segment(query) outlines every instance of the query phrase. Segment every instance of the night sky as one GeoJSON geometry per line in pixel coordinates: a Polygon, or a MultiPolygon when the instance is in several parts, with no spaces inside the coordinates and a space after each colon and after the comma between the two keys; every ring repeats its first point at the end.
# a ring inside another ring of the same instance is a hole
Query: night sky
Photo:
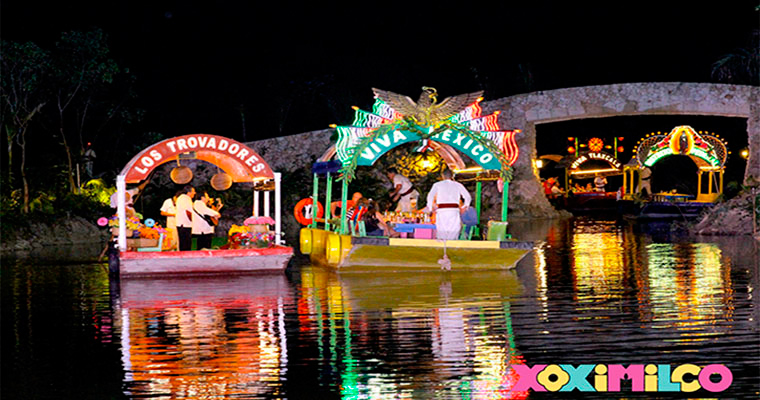
{"type": "Polygon", "coordinates": [[[484,89],[486,100],[528,92],[578,86],[647,81],[711,82],[711,64],[726,54],[749,45],[752,31],[760,26],[756,0],[737,0],[707,3],[680,1],[594,2],[530,1],[525,4],[465,2],[444,9],[440,1],[409,8],[410,2],[359,2],[355,4],[320,2],[184,1],[98,1],[45,2],[30,0],[5,0],[1,6],[3,40],[32,41],[50,49],[63,31],[101,27],[108,35],[113,59],[137,75],[140,104],[147,112],[140,129],[170,136],[203,132],[250,140],[327,128],[330,123],[347,124],[352,117],[351,104],[366,108],[373,104],[371,86],[398,92],[416,99],[423,85],[436,87],[441,97],[484,89]],[[242,137],[241,109],[246,116],[246,138],[242,137]]]}

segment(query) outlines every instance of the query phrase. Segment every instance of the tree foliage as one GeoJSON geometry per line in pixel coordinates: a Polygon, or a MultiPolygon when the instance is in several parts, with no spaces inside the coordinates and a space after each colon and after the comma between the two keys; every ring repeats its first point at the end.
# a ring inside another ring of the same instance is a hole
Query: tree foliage
{"type": "Polygon", "coordinates": [[[111,58],[107,37],[100,28],[88,31],[63,33],[52,49],[44,49],[33,43],[17,43],[3,40],[1,86],[3,146],[6,150],[6,160],[3,164],[3,196],[15,195],[20,201],[6,203],[18,205],[19,211],[31,212],[31,202],[40,198],[42,192],[61,199],[64,193],[77,193],[87,191],[79,186],[92,177],[84,175],[84,168],[78,168],[89,142],[101,152],[102,165],[121,162],[120,157],[111,157],[121,149],[131,147],[134,141],[143,139],[141,135],[127,135],[142,118],[142,111],[136,107],[135,76],[111,58]]]}
{"type": "Polygon", "coordinates": [[[29,185],[26,176],[26,134],[32,121],[47,102],[43,87],[49,72],[49,53],[31,42],[21,44],[3,41],[2,46],[3,52],[1,57],[3,73],[1,75],[0,97],[2,101],[2,126],[5,133],[4,138],[6,142],[8,167],[4,175],[5,187],[13,188],[13,156],[15,145],[20,148],[21,156],[19,169],[22,181],[23,195],[22,209],[26,214],[29,210],[30,196],[29,185]]]}

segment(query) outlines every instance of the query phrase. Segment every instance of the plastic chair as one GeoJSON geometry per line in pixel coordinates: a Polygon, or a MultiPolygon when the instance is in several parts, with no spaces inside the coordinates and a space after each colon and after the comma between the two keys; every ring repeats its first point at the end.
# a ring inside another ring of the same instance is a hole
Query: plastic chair
{"type": "Polygon", "coordinates": [[[138,253],[139,252],[149,252],[162,251],[162,247],[164,239],[165,234],[161,233],[158,240],[158,245],[154,247],[143,247],[137,248],[138,253]]]}
{"type": "Polygon", "coordinates": [[[459,238],[459,240],[472,240],[473,233],[475,230],[475,225],[463,225],[459,238]]]}
{"type": "Polygon", "coordinates": [[[356,221],[350,220],[349,223],[352,236],[358,236],[362,237],[366,236],[366,230],[365,225],[363,220],[356,221]]]}

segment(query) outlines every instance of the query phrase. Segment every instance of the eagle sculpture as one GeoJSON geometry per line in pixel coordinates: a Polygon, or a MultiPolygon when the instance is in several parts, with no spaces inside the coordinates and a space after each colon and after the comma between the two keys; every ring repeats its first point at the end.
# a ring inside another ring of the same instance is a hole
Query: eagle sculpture
{"type": "Polygon", "coordinates": [[[476,92],[449,97],[444,99],[441,103],[437,104],[437,92],[435,88],[423,86],[423,91],[416,103],[410,97],[391,92],[373,88],[376,97],[382,100],[395,110],[406,118],[412,118],[419,126],[435,126],[441,122],[457,114],[473,103],[482,96],[483,91],[476,92]]]}

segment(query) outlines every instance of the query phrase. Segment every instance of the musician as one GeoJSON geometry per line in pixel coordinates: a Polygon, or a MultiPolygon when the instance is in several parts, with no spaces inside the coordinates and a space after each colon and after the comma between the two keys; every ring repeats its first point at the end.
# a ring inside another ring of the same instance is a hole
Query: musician
{"type": "Polygon", "coordinates": [[[175,193],[174,196],[166,199],[160,209],[161,216],[166,216],[166,223],[165,227],[168,232],[169,230],[170,244],[168,250],[177,250],[179,240],[176,221],[176,216],[177,212],[176,203],[178,198],[182,193],[181,189],[175,193]]]}
{"type": "Polygon", "coordinates": [[[192,229],[194,217],[193,208],[193,199],[196,194],[196,190],[192,186],[188,185],[181,190],[181,194],[178,196],[175,204],[176,210],[176,225],[178,233],[178,246],[180,251],[186,251],[191,250],[192,241],[192,229]]]}
{"type": "Polygon", "coordinates": [[[194,213],[192,223],[192,236],[196,238],[198,250],[211,248],[212,240],[214,232],[214,227],[217,223],[221,215],[219,211],[222,207],[221,199],[216,198],[216,205],[213,199],[205,191],[200,199],[196,200],[193,204],[194,213]]]}

